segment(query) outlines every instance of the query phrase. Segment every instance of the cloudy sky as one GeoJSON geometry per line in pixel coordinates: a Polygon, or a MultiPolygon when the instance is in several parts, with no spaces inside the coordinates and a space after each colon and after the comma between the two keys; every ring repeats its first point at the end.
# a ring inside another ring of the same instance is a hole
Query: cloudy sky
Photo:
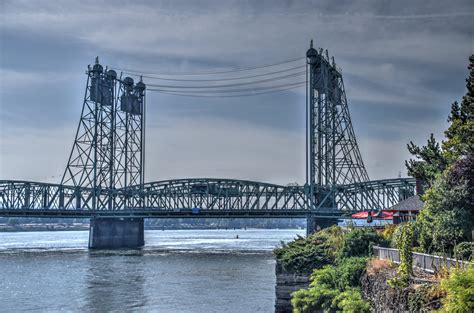
{"type": "MultiPolygon", "coordinates": [[[[465,92],[468,56],[474,53],[474,1],[330,1],[99,1],[16,1],[1,0],[0,6],[0,178],[59,182],[71,148],[80,114],[86,79],[85,70],[98,54],[103,65],[163,72],[200,71],[251,67],[304,56],[310,40],[314,39],[315,45],[329,50],[342,70],[354,128],[369,175],[373,179],[405,176],[406,142],[423,143],[432,131],[440,139],[452,101],[460,99],[465,92]]],[[[146,180],[192,177],[229,177],[281,183],[304,182],[304,126],[305,98],[304,89],[244,98],[197,98],[174,96],[151,92],[147,93],[147,163],[146,180]]]]}

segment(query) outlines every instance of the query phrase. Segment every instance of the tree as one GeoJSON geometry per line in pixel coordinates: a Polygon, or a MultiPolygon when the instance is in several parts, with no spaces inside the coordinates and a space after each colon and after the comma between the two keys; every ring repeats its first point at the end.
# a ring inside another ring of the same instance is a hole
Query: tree
{"type": "Polygon", "coordinates": [[[468,67],[470,73],[466,81],[467,92],[460,103],[454,102],[451,106],[451,110],[448,120],[450,126],[445,132],[446,139],[441,144],[437,143],[432,134],[426,146],[421,147],[409,142],[408,151],[416,157],[406,162],[407,171],[411,176],[421,179],[428,188],[423,197],[425,203],[422,211],[417,218],[416,225],[418,245],[426,252],[433,252],[452,253],[455,245],[459,243],[470,239],[474,221],[474,55],[469,58],[470,63],[468,67]]]}
{"type": "Polygon", "coordinates": [[[447,161],[444,156],[439,143],[435,139],[432,133],[425,146],[418,146],[411,142],[407,145],[408,151],[417,158],[405,162],[409,175],[421,180],[425,186],[430,187],[438,175],[446,169],[447,165],[447,161]]]}
{"type": "Polygon", "coordinates": [[[430,187],[433,183],[435,179],[451,165],[474,150],[474,54],[469,59],[470,63],[468,67],[470,74],[466,81],[467,92],[460,105],[455,101],[451,106],[451,111],[448,117],[449,127],[445,132],[446,141],[442,141],[441,147],[432,134],[428,140],[426,146],[419,146],[411,142],[407,145],[408,150],[415,158],[405,162],[409,175],[419,179],[423,182],[426,187],[430,187]]]}
{"type": "Polygon", "coordinates": [[[451,253],[455,245],[461,242],[471,240],[471,231],[474,226],[474,155],[472,151],[465,157],[458,161],[437,179],[434,184],[423,197],[425,201],[424,207],[417,219],[416,224],[418,232],[418,240],[419,244],[423,250],[429,253],[434,252],[451,253]]]}
{"type": "Polygon", "coordinates": [[[460,105],[456,102],[453,103],[451,107],[451,112],[447,121],[451,123],[449,127],[445,132],[447,140],[442,143],[443,150],[446,158],[451,164],[457,160],[462,156],[474,151],[474,54],[469,59],[470,63],[468,67],[470,74],[466,81],[467,92],[460,105]]]}

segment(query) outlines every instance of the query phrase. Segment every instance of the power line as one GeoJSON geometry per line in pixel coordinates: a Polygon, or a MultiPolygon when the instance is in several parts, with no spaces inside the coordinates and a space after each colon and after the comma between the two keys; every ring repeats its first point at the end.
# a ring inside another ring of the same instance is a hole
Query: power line
{"type": "Polygon", "coordinates": [[[302,71],[300,72],[294,73],[271,78],[254,81],[249,82],[245,82],[233,84],[220,85],[208,86],[187,86],[165,85],[149,84],[147,85],[153,87],[166,88],[170,88],[181,89],[179,88],[188,89],[204,89],[215,88],[230,87],[248,85],[257,84],[267,82],[271,82],[277,80],[288,79],[286,78],[296,77],[302,74],[306,73],[306,71],[302,71]]]}
{"type": "Polygon", "coordinates": [[[209,94],[222,93],[245,92],[253,91],[266,90],[294,86],[298,85],[305,84],[305,81],[300,81],[302,82],[288,83],[279,85],[267,86],[263,86],[251,88],[247,88],[216,90],[183,90],[163,89],[157,88],[147,89],[147,90],[167,92],[188,93],[205,93],[209,94]]]}
{"type": "Polygon", "coordinates": [[[221,97],[239,97],[256,96],[266,94],[275,93],[289,90],[294,89],[305,86],[305,82],[304,82],[297,85],[290,87],[280,89],[255,93],[251,93],[235,95],[215,94],[201,95],[203,94],[186,94],[174,92],[170,92],[162,91],[154,89],[147,89],[150,91],[158,92],[164,94],[180,96],[189,97],[203,97],[208,98],[212,97],[216,98],[221,97]]]}
{"type": "Polygon", "coordinates": [[[158,72],[154,71],[138,70],[124,69],[117,67],[110,67],[113,69],[129,73],[143,74],[160,75],[187,75],[185,76],[192,75],[201,75],[214,74],[231,73],[236,72],[249,71],[264,68],[276,66],[306,59],[305,57],[300,57],[293,59],[287,60],[276,63],[260,66],[244,68],[240,68],[228,70],[205,71],[197,72],[158,72]]]}
{"type": "Polygon", "coordinates": [[[222,81],[226,81],[246,79],[267,76],[271,76],[271,75],[283,73],[306,67],[306,65],[301,65],[303,66],[299,66],[283,70],[266,73],[248,76],[234,77],[228,78],[206,79],[186,79],[168,78],[153,76],[136,74],[129,72],[122,72],[134,76],[157,80],[171,81],[188,82],[205,82],[222,81]]]}

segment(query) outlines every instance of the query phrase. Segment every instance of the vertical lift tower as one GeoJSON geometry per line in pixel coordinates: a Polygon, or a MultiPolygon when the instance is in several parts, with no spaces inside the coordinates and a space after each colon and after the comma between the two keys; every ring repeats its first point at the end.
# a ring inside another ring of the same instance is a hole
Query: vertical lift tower
{"type": "MultiPolygon", "coordinates": [[[[131,77],[118,78],[116,71],[104,69],[97,57],[95,64],[87,69],[87,81],[82,111],[74,143],[61,183],[83,188],[90,188],[90,194],[93,211],[112,210],[127,206],[131,200],[125,195],[118,196],[118,189],[126,189],[131,186],[143,185],[144,180],[145,114],[145,85],[141,80],[135,84],[131,77]]],[[[106,218],[92,217],[90,225],[89,248],[138,247],[144,245],[144,220],[137,218],[106,218]]],[[[81,209],[81,197],[79,192],[76,201],[76,207],[81,209]]]]}

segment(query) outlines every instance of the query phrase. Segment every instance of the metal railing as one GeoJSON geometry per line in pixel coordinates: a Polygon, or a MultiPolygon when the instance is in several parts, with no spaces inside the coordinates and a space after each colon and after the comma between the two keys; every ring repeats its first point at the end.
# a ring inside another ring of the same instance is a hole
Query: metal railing
{"type": "MultiPolygon", "coordinates": [[[[474,263],[450,258],[441,256],[438,256],[421,253],[414,252],[412,253],[413,261],[413,266],[427,272],[431,273],[435,273],[441,268],[445,267],[449,268],[454,267],[459,267],[466,268],[471,265],[474,265],[474,263]]],[[[374,246],[373,248],[375,256],[380,259],[386,259],[398,264],[400,263],[400,254],[398,249],[389,248],[374,246]]]]}

